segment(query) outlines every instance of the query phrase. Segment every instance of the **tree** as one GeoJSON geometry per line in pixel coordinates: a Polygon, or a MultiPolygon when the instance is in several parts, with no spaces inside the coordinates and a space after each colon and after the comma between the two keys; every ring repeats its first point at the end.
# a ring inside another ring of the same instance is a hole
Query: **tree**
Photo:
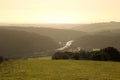
{"type": "Polygon", "coordinates": [[[91,52],[91,56],[92,58],[90,59],[94,60],[107,61],[120,61],[120,53],[116,48],[112,47],[106,47],[108,48],[104,48],[99,51],[93,51],[91,52]]]}
{"type": "Polygon", "coordinates": [[[120,53],[116,48],[112,47],[108,47],[103,49],[100,51],[100,54],[103,55],[101,56],[105,58],[105,60],[116,61],[120,61],[120,53]]]}
{"type": "Polygon", "coordinates": [[[72,59],[79,60],[86,60],[90,59],[90,53],[84,50],[80,50],[79,52],[74,53],[72,59]]]}
{"type": "Polygon", "coordinates": [[[71,52],[56,52],[52,57],[52,59],[71,59],[69,58],[73,55],[72,54],[71,52]]]}
{"type": "Polygon", "coordinates": [[[108,48],[104,48],[99,51],[93,51],[89,52],[84,50],[80,50],[79,52],[56,52],[52,57],[52,59],[67,59],[82,60],[92,60],[107,61],[120,61],[120,53],[116,48],[112,47],[106,47],[108,48]]]}

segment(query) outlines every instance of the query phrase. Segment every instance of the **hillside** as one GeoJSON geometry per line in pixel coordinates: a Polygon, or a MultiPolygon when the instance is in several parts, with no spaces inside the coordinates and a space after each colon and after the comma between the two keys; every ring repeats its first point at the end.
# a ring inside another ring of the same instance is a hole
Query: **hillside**
{"type": "MultiPolygon", "coordinates": [[[[97,48],[104,48],[110,46],[112,46],[119,49],[120,45],[119,47],[120,41],[119,43],[120,39],[120,26],[119,28],[120,23],[118,22],[111,22],[109,23],[98,23],[90,24],[86,24],[82,27],[76,27],[77,30],[72,30],[60,29],[50,28],[34,27],[30,27],[29,25],[29,27],[7,26],[0,27],[2,29],[14,30],[21,31],[25,31],[30,33],[32,33],[30,32],[35,33],[39,35],[46,36],[51,38],[55,41],[57,42],[57,46],[59,41],[60,42],[64,43],[70,40],[74,40],[75,41],[71,47],[69,48],[76,47],[74,48],[79,47],[88,49],[97,48]],[[84,28],[82,29],[79,28],[84,28]],[[78,28],[80,29],[77,29],[78,28]],[[82,31],[79,31],[80,30],[82,31]]],[[[64,45],[59,45],[59,47],[61,47],[64,45]]],[[[78,26],[77,23],[76,25],[78,26]]]]}
{"type": "Polygon", "coordinates": [[[79,38],[75,40],[75,42],[73,46],[76,47],[76,46],[79,47],[87,49],[98,48],[104,48],[110,46],[112,46],[118,48],[120,51],[120,41],[119,43],[120,39],[120,22],[110,22],[106,23],[102,23],[86,24],[82,25],[78,27],[73,27],[73,29],[87,32],[88,33],[90,34],[88,35],[86,35],[82,37],[79,37],[79,38]]]}
{"type": "Polygon", "coordinates": [[[104,48],[110,46],[115,47],[120,50],[120,35],[119,34],[115,34],[109,35],[111,34],[107,35],[109,34],[104,35],[105,33],[101,34],[88,35],[83,37],[82,37],[76,40],[73,46],[77,46],[85,49],[101,48],[104,48]]]}
{"type": "Polygon", "coordinates": [[[43,58],[41,59],[36,59],[22,60],[18,60],[14,61],[4,62],[1,64],[0,65],[0,79],[3,80],[119,80],[120,78],[120,63],[118,62],[114,62],[92,61],[77,60],[52,60],[43,58]]]}
{"type": "Polygon", "coordinates": [[[24,57],[37,56],[41,56],[49,55],[53,54],[51,53],[50,52],[53,50],[57,48],[57,43],[52,39],[48,37],[39,35],[35,33],[32,33],[18,30],[2,29],[0,29],[0,54],[1,56],[10,57],[16,58],[17,57],[24,57]],[[48,52],[49,51],[49,54],[48,52]]]}
{"type": "Polygon", "coordinates": [[[87,34],[87,33],[81,31],[69,30],[61,29],[49,28],[35,27],[19,27],[15,26],[17,27],[14,27],[10,26],[12,27],[8,26],[2,26],[4,27],[1,26],[0,28],[6,29],[4,28],[8,29],[17,30],[21,30],[29,32],[33,32],[41,35],[50,37],[56,41],[59,42],[65,42],[69,40],[76,39],[83,36],[87,34]]]}

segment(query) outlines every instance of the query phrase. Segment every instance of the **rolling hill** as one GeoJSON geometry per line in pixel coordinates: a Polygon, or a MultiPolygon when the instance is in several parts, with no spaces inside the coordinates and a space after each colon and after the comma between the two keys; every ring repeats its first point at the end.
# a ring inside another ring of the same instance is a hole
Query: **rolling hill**
{"type": "Polygon", "coordinates": [[[107,22],[109,23],[104,22],[106,23],[102,23],[86,24],[82,25],[78,27],[77,25],[77,27],[73,27],[74,30],[83,31],[88,33],[90,35],[86,35],[75,40],[74,46],[77,47],[75,46],[87,49],[98,48],[104,48],[110,46],[112,46],[118,48],[120,51],[120,22],[107,22]]]}
{"type": "Polygon", "coordinates": [[[18,30],[2,29],[0,29],[0,55],[2,56],[15,58],[20,57],[25,57],[36,56],[49,55],[53,54],[50,51],[51,51],[57,48],[57,44],[54,40],[49,37],[39,35],[39,34],[27,32],[18,30]],[[49,53],[48,52],[49,50],[49,53]]]}
{"type": "Polygon", "coordinates": [[[2,26],[4,27],[1,26],[0,28],[5,29],[20,30],[29,32],[36,33],[41,35],[50,37],[56,41],[59,42],[65,42],[69,40],[76,39],[85,35],[87,35],[87,33],[81,31],[69,30],[61,29],[49,28],[35,27],[16,27],[18,26],[14,27],[16,26],[12,27],[13,26],[9,27],[11,26],[2,26]]]}
{"type": "Polygon", "coordinates": [[[120,36],[118,33],[117,35],[115,34],[110,33],[113,35],[109,35],[105,34],[107,35],[99,34],[89,35],[76,39],[75,43],[74,44],[75,48],[76,46],[79,47],[86,49],[100,48],[111,47],[109,46],[114,47],[120,50],[120,36]]]}
{"type": "MultiPolygon", "coordinates": [[[[58,42],[60,42],[64,43],[70,40],[74,40],[75,41],[72,46],[76,48],[77,47],[86,48],[84,49],[100,48],[104,48],[110,46],[112,46],[119,49],[120,41],[119,43],[120,39],[120,22],[112,22],[108,23],[100,23],[88,24],[82,25],[78,27],[78,24],[77,27],[74,27],[75,30],[58,29],[52,28],[33,27],[26,27],[18,26],[20,27],[14,26],[4,26],[2,27],[1,25],[0,29],[4,29],[16,31],[20,32],[22,31],[28,33],[44,36],[46,36],[50,38],[56,42],[57,42],[56,44],[55,42],[56,46],[52,45],[50,46],[55,47],[54,49],[55,49],[57,48],[55,46],[63,47],[60,45],[59,44],[58,46],[58,42]]],[[[50,53],[49,52],[45,53],[46,54],[50,53]]],[[[33,40],[36,40],[34,38],[33,38],[33,40]]],[[[46,45],[48,44],[46,43],[45,43],[46,45]]],[[[48,38],[47,40],[49,40],[48,38]]],[[[31,41],[33,42],[35,41],[33,41],[31,41]]],[[[44,43],[43,41],[42,43],[44,43]]],[[[72,48],[71,46],[70,48],[72,48]]],[[[37,45],[37,42],[36,43],[37,45]]]]}

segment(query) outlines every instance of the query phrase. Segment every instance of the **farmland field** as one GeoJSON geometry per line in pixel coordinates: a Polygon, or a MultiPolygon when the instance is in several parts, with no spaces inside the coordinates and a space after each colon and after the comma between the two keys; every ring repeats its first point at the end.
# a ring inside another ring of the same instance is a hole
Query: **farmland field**
{"type": "Polygon", "coordinates": [[[97,61],[73,60],[52,60],[49,58],[40,58],[36,59],[20,60],[4,62],[1,64],[0,65],[0,80],[120,80],[120,63],[118,62],[109,62],[97,61]]]}

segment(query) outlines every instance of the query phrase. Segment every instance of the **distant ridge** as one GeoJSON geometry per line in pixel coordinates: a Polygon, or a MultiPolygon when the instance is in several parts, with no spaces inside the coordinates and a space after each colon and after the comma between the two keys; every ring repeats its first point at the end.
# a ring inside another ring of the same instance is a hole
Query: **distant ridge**
{"type": "Polygon", "coordinates": [[[83,36],[87,34],[87,33],[80,31],[73,30],[63,29],[48,28],[46,27],[23,27],[15,26],[17,27],[13,26],[9,27],[11,26],[2,27],[2,25],[0,28],[5,29],[16,30],[20,30],[29,32],[36,33],[40,35],[47,36],[53,39],[58,42],[67,42],[65,41],[76,39],[83,36]]]}
{"type": "Polygon", "coordinates": [[[84,31],[86,30],[82,28],[86,27],[84,28],[89,27],[90,27],[94,26],[92,27],[97,26],[95,27],[100,26],[105,26],[105,25],[109,26],[107,25],[111,26],[116,24],[117,26],[119,24],[120,26],[120,22],[115,21],[111,21],[109,22],[104,22],[90,23],[83,23],[85,24],[77,23],[78,24],[74,23],[76,24],[70,23],[72,24],[65,23],[61,24],[63,23],[30,23],[32,24],[28,23],[23,23],[25,24],[21,23],[0,23],[0,26],[6,26],[10,27],[8,26],[21,27],[42,27],[51,28],[64,29],[71,29],[84,31]]]}
{"type": "Polygon", "coordinates": [[[73,30],[75,30],[87,32],[95,32],[108,31],[119,29],[120,29],[120,22],[112,21],[110,22],[105,22],[99,23],[85,24],[74,27],[70,28],[73,30]]]}

